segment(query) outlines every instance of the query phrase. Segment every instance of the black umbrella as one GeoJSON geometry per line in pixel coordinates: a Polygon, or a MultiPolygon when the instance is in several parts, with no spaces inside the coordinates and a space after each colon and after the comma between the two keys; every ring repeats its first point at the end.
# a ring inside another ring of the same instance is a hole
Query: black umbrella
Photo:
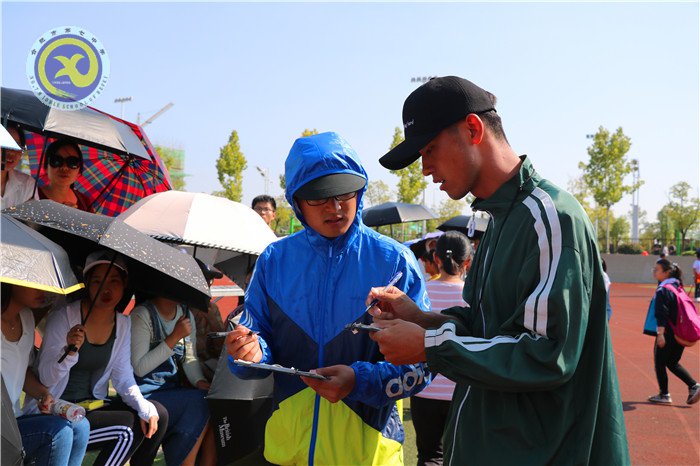
{"type": "Polygon", "coordinates": [[[60,245],[67,251],[72,263],[82,266],[88,254],[98,249],[108,249],[126,257],[129,274],[130,287],[158,296],[162,296],[201,309],[206,309],[210,300],[208,285],[198,265],[192,257],[160,242],[114,218],[85,212],[48,200],[26,202],[2,211],[36,229],[47,237],[60,245]]]}
{"type": "Polygon", "coordinates": [[[67,137],[78,143],[117,154],[138,156],[150,161],[151,157],[143,143],[129,126],[108,116],[90,107],[86,107],[68,112],[45,105],[30,91],[1,87],[0,116],[3,122],[10,121],[17,123],[23,128],[47,137],[67,137]]]}
{"type": "MultiPolygon", "coordinates": [[[[464,215],[458,215],[447,220],[439,226],[436,229],[446,232],[447,231],[459,231],[468,236],[469,224],[472,217],[464,215]]],[[[474,217],[475,225],[473,238],[480,238],[487,229],[489,222],[489,218],[474,217]]]]}
{"type": "Polygon", "coordinates": [[[363,223],[368,226],[382,226],[415,221],[426,220],[437,218],[436,215],[423,205],[393,202],[388,202],[365,209],[362,214],[363,223]]]}

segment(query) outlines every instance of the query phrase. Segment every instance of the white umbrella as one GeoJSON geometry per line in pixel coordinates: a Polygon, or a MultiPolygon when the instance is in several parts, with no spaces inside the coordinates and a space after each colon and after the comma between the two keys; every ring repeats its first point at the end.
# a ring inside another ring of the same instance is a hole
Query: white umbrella
{"type": "Polygon", "coordinates": [[[164,242],[186,245],[193,255],[204,262],[214,265],[237,283],[244,283],[246,271],[254,263],[258,256],[269,244],[277,239],[274,233],[257,213],[245,205],[223,198],[201,193],[192,193],[172,190],[151,195],[142,199],[121,214],[118,218],[140,231],[164,242]]]}
{"type": "Polygon", "coordinates": [[[20,148],[6,128],[0,125],[0,146],[1,148],[17,150],[22,150],[20,148]]]}

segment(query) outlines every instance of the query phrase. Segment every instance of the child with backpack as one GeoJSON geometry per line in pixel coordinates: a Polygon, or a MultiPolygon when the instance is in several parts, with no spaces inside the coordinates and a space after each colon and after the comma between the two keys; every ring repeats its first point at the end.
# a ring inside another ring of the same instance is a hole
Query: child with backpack
{"type": "Polygon", "coordinates": [[[665,259],[661,259],[656,262],[653,273],[655,278],[659,283],[655,296],[655,315],[657,322],[657,334],[654,349],[654,362],[656,375],[660,390],[659,394],[651,396],[647,399],[653,403],[671,404],[672,400],[668,390],[668,383],[667,368],[688,386],[689,393],[686,403],[691,404],[697,403],[700,399],[700,386],[679,362],[683,354],[684,346],[678,342],[674,335],[674,328],[677,323],[678,316],[682,313],[683,309],[679,309],[677,292],[686,293],[682,287],[682,273],[678,266],[665,259]]]}
{"type": "Polygon", "coordinates": [[[700,302],[700,247],[696,251],[696,259],[693,264],[693,268],[695,285],[695,292],[694,296],[696,302],[700,302]]]}

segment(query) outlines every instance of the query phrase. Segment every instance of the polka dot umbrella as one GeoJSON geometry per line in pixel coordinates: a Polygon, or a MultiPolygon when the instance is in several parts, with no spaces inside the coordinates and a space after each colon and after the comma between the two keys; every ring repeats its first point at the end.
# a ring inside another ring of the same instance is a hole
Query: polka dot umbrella
{"type": "Polygon", "coordinates": [[[210,300],[208,284],[195,260],[190,256],[176,249],[158,241],[114,218],[85,212],[48,200],[33,200],[4,210],[3,212],[35,229],[65,249],[73,266],[82,267],[88,254],[97,250],[106,249],[121,255],[126,259],[130,285],[133,289],[164,297],[205,310],[210,300]]]}

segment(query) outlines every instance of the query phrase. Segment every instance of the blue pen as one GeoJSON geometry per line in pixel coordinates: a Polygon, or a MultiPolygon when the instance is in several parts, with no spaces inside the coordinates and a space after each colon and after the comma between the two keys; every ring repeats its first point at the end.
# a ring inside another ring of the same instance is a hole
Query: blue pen
{"type": "MultiPolygon", "coordinates": [[[[400,280],[403,275],[402,271],[398,271],[392,278],[389,283],[385,286],[383,290],[384,292],[388,291],[389,288],[393,286],[400,280]]],[[[367,307],[365,311],[366,312],[368,312],[372,307],[377,305],[379,302],[379,300],[375,298],[370,303],[367,307]]]]}

